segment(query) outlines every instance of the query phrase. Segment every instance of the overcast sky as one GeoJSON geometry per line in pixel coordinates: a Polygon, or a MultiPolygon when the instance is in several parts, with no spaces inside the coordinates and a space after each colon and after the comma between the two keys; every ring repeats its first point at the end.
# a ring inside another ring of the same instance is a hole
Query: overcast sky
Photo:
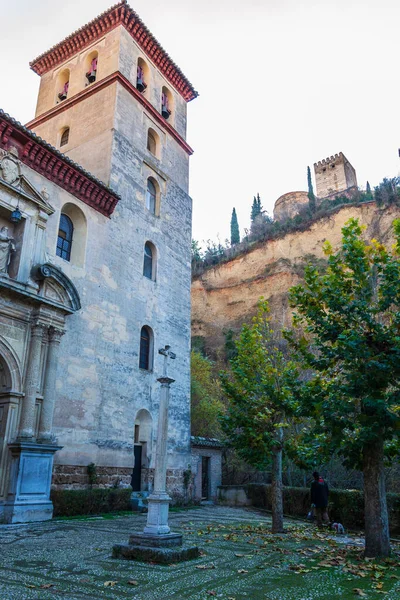
{"type": "MultiPolygon", "coordinates": [[[[199,240],[228,238],[232,207],[236,206],[241,232],[248,226],[252,198],[259,191],[265,208],[272,212],[274,202],[282,193],[306,189],[306,167],[341,150],[356,168],[359,186],[364,187],[367,180],[374,186],[385,176],[395,176],[399,173],[400,51],[400,2],[395,0],[203,0],[197,3],[186,0],[131,0],[131,4],[201,95],[188,106],[188,143],[196,150],[191,160],[190,192],[194,201],[193,236],[199,240]]],[[[34,116],[39,79],[29,68],[28,62],[108,8],[113,0],[69,0],[65,2],[50,0],[20,0],[13,2],[1,1],[0,65],[1,69],[0,106],[24,124],[34,116]]]]}

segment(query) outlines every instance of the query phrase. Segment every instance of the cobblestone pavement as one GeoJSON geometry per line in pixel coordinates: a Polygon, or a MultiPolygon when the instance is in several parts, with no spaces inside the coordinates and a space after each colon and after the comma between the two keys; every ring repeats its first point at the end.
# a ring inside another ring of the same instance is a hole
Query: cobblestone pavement
{"type": "MultiPolygon", "coordinates": [[[[199,545],[204,553],[198,560],[167,566],[111,559],[112,546],[117,543],[127,543],[129,534],[135,531],[142,531],[146,516],[136,514],[108,519],[102,518],[59,520],[36,524],[15,526],[0,525],[0,600],[44,600],[62,598],[69,600],[93,599],[174,600],[205,600],[215,597],[231,600],[265,599],[276,600],[304,600],[346,598],[355,598],[354,588],[366,587],[364,579],[351,581],[352,576],[337,574],[332,568],[323,570],[315,566],[305,569],[304,545],[329,543],[333,540],[316,541],[307,536],[308,525],[295,526],[298,538],[267,535],[270,518],[254,510],[219,507],[204,507],[169,514],[172,530],[184,532],[185,543],[199,545]]],[[[398,600],[400,596],[399,578],[392,579],[385,596],[386,600],[398,600]]],[[[367,598],[381,598],[368,580],[367,598]]]]}

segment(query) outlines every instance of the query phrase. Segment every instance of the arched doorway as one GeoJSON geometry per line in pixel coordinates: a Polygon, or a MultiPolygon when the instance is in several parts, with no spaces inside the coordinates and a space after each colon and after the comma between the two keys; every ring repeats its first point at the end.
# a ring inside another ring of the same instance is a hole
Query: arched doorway
{"type": "Polygon", "coordinates": [[[0,338],[0,503],[4,502],[8,491],[9,468],[10,462],[10,454],[8,450],[8,443],[14,439],[17,433],[20,409],[21,383],[20,372],[17,360],[13,353],[4,342],[0,338]]]}
{"type": "Polygon", "coordinates": [[[144,481],[143,474],[143,469],[148,469],[150,465],[152,444],[152,418],[150,413],[146,409],[142,409],[137,412],[134,427],[134,466],[132,474],[131,483],[133,492],[147,491],[147,481],[144,481]]]}

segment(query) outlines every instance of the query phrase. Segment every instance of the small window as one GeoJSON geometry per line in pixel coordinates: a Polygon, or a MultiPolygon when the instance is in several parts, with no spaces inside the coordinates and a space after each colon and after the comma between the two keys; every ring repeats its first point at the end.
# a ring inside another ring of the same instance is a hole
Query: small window
{"type": "Polygon", "coordinates": [[[150,76],[150,70],[148,65],[140,56],[137,63],[136,82],[136,87],[139,92],[148,97],[149,88],[150,76]]]}
{"type": "Polygon", "coordinates": [[[97,70],[97,66],[98,60],[97,56],[91,60],[89,70],[86,74],[86,78],[87,78],[89,84],[94,82],[95,80],[96,82],[97,70]]]}
{"type": "Polygon", "coordinates": [[[157,143],[155,135],[150,129],[148,132],[147,144],[147,148],[155,157],[157,153],[157,143]]]}
{"type": "Polygon", "coordinates": [[[55,86],[56,95],[55,102],[58,103],[67,99],[69,90],[70,76],[70,70],[67,68],[58,73],[55,86]]]}
{"type": "Polygon", "coordinates": [[[149,279],[155,280],[155,265],[156,261],[155,250],[154,246],[149,242],[146,242],[144,249],[144,256],[143,275],[149,279]]]}
{"type": "Polygon", "coordinates": [[[153,214],[157,213],[156,212],[156,198],[157,194],[156,192],[156,188],[152,180],[148,178],[147,182],[146,201],[146,208],[153,214]]]}
{"type": "Polygon", "coordinates": [[[152,338],[152,334],[150,328],[144,325],[141,330],[140,342],[139,365],[140,368],[146,370],[151,370],[152,365],[151,362],[151,354],[152,338]]]}
{"type": "Polygon", "coordinates": [[[62,133],[60,141],[60,147],[61,147],[68,144],[69,139],[69,135],[70,129],[66,127],[62,133]]]}
{"type": "Polygon", "coordinates": [[[137,68],[137,80],[136,85],[137,89],[141,92],[144,92],[147,86],[146,82],[145,81],[144,71],[142,67],[143,66],[138,65],[137,68]]]}
{"type": "Polygon", "coordinates": [[[64,83],[61,90],[58,94],[58,99],[61,101],[65,100],[67,98],[68,94],[69,85],[69,81],[68,81],[64,83]]]}
{"type": "Polygon", "coordinates": [[[72,243],[73,233],[73,224],[70,218],[66,214],[61,214],[58,235],[57,243],[56,254],[65,260],[70,262],[71,254],[72,243]]]}
{"type": "Polygon", "coordinates": [[[162,94],[161,111],[162,116],[166,119],[170,118],[171,113],[169,99],[167,94],[163,92],[162,94]]]}

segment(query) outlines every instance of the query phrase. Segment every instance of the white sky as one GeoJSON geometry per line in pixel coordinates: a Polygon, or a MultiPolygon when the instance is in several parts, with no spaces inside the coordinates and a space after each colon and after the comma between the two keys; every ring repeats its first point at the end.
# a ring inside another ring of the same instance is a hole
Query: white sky
{"type": "MultiPolygon", "coordinates": [[[[259,191],[265,208],[272,212],[274,201],[285,192],[307,189],[306,166],[342,150],[356,169],[359,185],[364,187],[367,179],[375,186],[384,176],[396,176],[399,170],[400,48],[400,2],[395,0],[204,0],[193,2],[186,0],[130,0],[132,6],[200,93],[200,97],[188,104],[188,143],[196,150],[191,160],[191,192],[194,202],[193,236],[199,240],[228,238],[232,206],[236,207],[241,231],[248,226],[252,198],[259,191]]],[[[0,63],[0,106],[24,124],[34,116],[39,77],[29,70],[28,62],[109,7],[114,0],[19,0],[15,2],[1,0],[0,63]]]]}

